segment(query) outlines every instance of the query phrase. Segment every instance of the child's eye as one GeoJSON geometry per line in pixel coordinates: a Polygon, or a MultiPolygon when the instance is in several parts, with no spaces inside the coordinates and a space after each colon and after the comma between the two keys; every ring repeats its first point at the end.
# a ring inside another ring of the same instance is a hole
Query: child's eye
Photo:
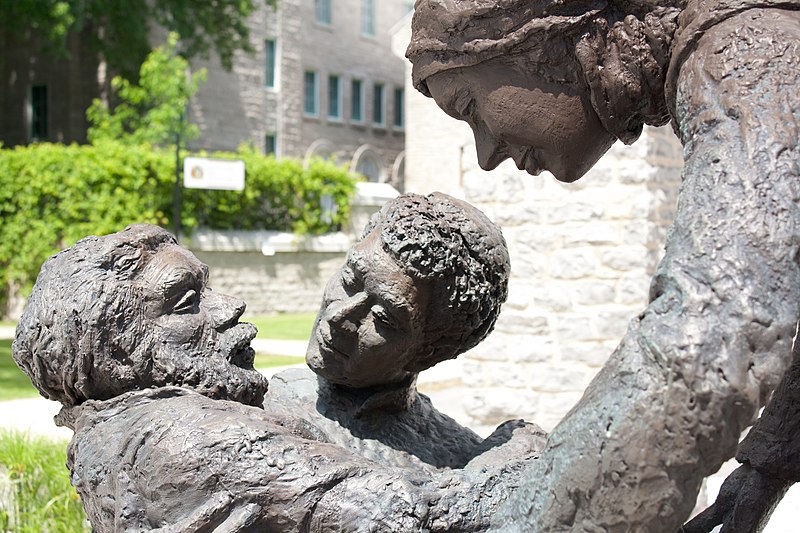
{"type": "Polygon", "coordinates": [[[197,300],[197,293],[194,289],[190,289],[183,295],[173,307],[172,313],[178,313],[178,314],[191,312],[195,309],[195,305],[197,300]]]}
{"type": "Polygon", "coordinates": [[[355,273],[348,267],[342,268],[341,275],[342,285],[346,288],[354,288],[356,283],[355,273]]]}
{"type": "Polygon", "coordinates": [[[389,327],[395,327],[395,322],[392,316],[381,306],[376,305],[371,308],[372,314],[376,321],[384,326],[389,327]]]}

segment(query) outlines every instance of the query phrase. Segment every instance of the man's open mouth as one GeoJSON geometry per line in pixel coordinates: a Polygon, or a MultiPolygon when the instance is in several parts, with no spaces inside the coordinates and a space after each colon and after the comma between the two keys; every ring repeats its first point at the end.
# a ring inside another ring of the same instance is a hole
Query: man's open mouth
{"type": "Polygon", "coordinates": [[[251,341],[255,338],[257,331],[256,327],[249,323],[240,323],[235,326],[227,330],[223,334],[223,351],[229,363],[244,369],[253,369],[255,351],[250,345],[251,341]]]}

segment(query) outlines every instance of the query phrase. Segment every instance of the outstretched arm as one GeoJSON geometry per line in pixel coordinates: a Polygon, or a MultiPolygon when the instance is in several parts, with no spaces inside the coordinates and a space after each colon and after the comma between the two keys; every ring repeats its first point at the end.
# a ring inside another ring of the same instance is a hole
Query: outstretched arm
{"type": "Polygon", "coordinates": [[[207,530],[296,532],[361,531],[485,531],[491,517],[519,483],[525,460],[493,467],[443,471],[434,475],[412,468],[385,467],[332,444],[315,440],[313,432],[289,419],[276,419],[258,409],[232,402],[213,400],[186,390],[172,388],[134,394],[107,402],[93,402],[81,407],[75,423],[76,433],[68,453],[72,479],[94,528],[97,532],[155,530],[186,532],[207,530]]]}
{"type": "Polygon", "coordinates": [[[797,260],[800,249],[800,183],[798,132],[800,128],[800,93],[790,88],[800,85],[800,38],[796,16],[752,11],[737,16],[709,31],[680,70],[678,116],[686,160],[677,216],[669,237],[666,253],[652,285],[650,306],[632,323],[621,344],[579,402],[555,430],[524,484],[498,518],[497,526],[507,524],[510,531],[677,531],[693,507],[701,481],[734,454],[740,434],[751,422],[791,362],[791,344],[800,310],[800,271],[797,260]],[[755,19],[737,20],[755,14],[755,19]]]}

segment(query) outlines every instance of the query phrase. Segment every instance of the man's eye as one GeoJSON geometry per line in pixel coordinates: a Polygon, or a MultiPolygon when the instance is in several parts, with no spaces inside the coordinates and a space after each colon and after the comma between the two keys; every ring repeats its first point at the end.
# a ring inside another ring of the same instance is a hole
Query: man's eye
{"type": "Polygon", "coordinates": [[[173,313],[186,313],[190,312],[194,310],[197,299],[197,294],[195,290],[190,290],[185,293],[173,307],[173,313]]]}
{"type": "Polygon", "coordinates": [[[371,308],[372,314],[376,321],[382,325],[388,327],[396,327],[395,321],[391,315],[383,308],[380,306],[376,305],[371,308]]]}

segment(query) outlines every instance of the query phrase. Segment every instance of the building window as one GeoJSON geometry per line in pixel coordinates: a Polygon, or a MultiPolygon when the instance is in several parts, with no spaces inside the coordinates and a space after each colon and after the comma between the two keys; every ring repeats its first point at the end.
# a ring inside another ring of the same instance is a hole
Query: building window
{"type": "Polygon", "coordinates": [[[361,0],[361,31],[362,35],[371,37],[375,35],[375,0],[361,0]]]}
{"type": "Polygon", "coordinates": [[[341,118],[342,97],[341,90],[341,78],[337,75],[330,75],[328,79],[328,118],[339,119],[341,118]]]}
{"type": "Polygon", "coordinates": [[[268,133],[265,136],[264,154],[268,155],[270,154],[275,155],[277,151],[276,135],[272,133],[268,133]]]}
{"type": "Polygon", "coordinates": [[[371,182],[378,182],[382,181],[382,170],[383,164],[381,158],[373,149],[369,148],[366,145],[359,148],[354,155],[355,162],[354,167],[354,171],[364,176],[371,182]]]}
{"type": "Polygon", "coordinates": [[[264,41],[265,47],[265,86],[271,88],[275,88],[276,78],[277,57],[276,40],[269,39],[264,41]]]}
{"type": "Polygon", "coordinates": [[[47,111],[47,85],[36,85],[31,87],[30,100],[30,136],[32,141],[41,141],[46,140],[48,136],[47,111]]]}
{"type": "Polygon", "coordinates": [[[318,113],[318,76],[316,71],[305,71],[304,78],[304,111],[306,115],[316,116],[318,113]]]}
{"type": "Polygon", "coordinates": [[[331,25],[332,21],[331,10],[331,0],[314,0],[315,12],[315,22],[326,25],[331,25]]]}
{"type": "Polygon", "coordinates": [[[355,122],[364,122],[364,94],[362,81],[358,79],[353,79],[351,83],[351,119],[355,122]]]}
{"type": "Polygon", "coordinates": [[[404,90],[401,88],[394,88],[394,110],[393,125],[397,128],[404,128],[404,90]]]}
{"type": "Polygon", "coordinates": [[[384,125],[384,84],[375,83],[373,87],[373,123],[376,125],[384,125]]]}

